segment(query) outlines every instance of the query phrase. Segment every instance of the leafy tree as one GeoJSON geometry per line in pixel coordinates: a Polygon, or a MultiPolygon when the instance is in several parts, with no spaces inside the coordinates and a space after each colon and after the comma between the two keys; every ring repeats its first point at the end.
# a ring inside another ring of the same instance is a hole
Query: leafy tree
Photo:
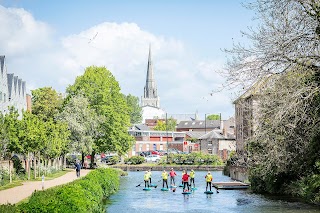
{"type": "Polygon", "coordinates": [[[220,120],[221,118],[219,114],[210,114],[212,115],[208,115],[206,119],[209,120],[220,120]]]}
{"type": "Polygon", "coordinates": [[[104,67],[91,66],[91,67],[86,68],[85,73],[81,76],[77,77],[75,83],[67,88],[68,95],[67,100],[68,101],[74,96],[81,94],[85,96],[89,101],[91,108],[95,110],[98,116],[103,116],[103,121],[99,128],[99,133],[95,139],[96,151],[104,152],[109,151],[115,151],[121,154],[126,153],[132,145],[134,139],[127,132],[130,125],[130,119],[129,110],[123,95],[120,91],[120,86],[111,72],[104,67]]]}
{"type": "MultiPolygon", "coordinates": [[[[319,49],[320,23],[320,9],[318,1],[310,0],[257,0],[253,3],[249,3],[248,7],[256,11],[257,17],[261,22],[255,29],[251,29],[249,33],[243,33],[253,44],[247,45],[235,44],[231,50],[225,50],[232,56],[227,65],[228,85],[240,85],[246,88],[258,81],[257,87],[251,87],[258,94],[256,104],[257,111],[254,115],[255,130],[253,135],[245,141],[245,145],[248,156],[237,155],[238,162],[245,162],[250,170],[251,185],[254,191],[274,193],[284,192],[305,197],[310,201],[320,200],[320,194],[313,191],[300,192],[315,185],[320,184],[315,167],[320,160],[319,143],[314,143],[319,137],[320,122],[319,91],[320,80],[319,49]],[[299,187],[289,187],[294,183],[300,183],[305,182],[299,187]],[[310,181],[309,177],[316,177],[310,181]],[[304,190],[295,190],[302,187],[304,190]]],[[[250,107],[248,102],[243,101],[242,105],[246,110],[250,107]]],[[[249,112],[248,116],[253,116],[249,112]]]]}
{"type": "Polygon", "coordinates": [[[70,132],[68,128],[68,126],[66,122],[57,121],[53,121],[52,119],[44,123],[46,131],[47,142],[45,146],[44,146],[42,150],[42,154],[50,159],[53,159],[58,157],[66,152],[66,149],[70,141],[69,136],[70,138],[70,132]]]}
{"type": "Polygon", "coordinates": [[[139,98],[130,94],[126,96],[124,95],[126,101],[129,108],[130,119],[130,123],[132,124],[141,123],[142,119],[142,109],[139,104],[139,98]]]}
{"type": "Polygon", "coordinates": [[[14,152],[19,153],[23,152],[23,142],[19,140],[19,130],[20,122],[18,119],[19,116],[18,111],[17,111],[13,107],[9,108],[9,113],[2,117],[3,119],[3,130],[2,128],[3,136],[2,134],[4,144],[8,144],[6,146],[7,155],[9,155],[14,152]]]}
{"type": "Polygon", "coordinates": [[[71,141],[72,141],[69,145],[70,151],[82,153],[82,163],[84,160],[84,156],[91,153],[93,151],[94,143],[95,138],[97,137],[99,125],[103,122],[103,117],[97,115],[94,109],[90,108],[88,99],[81,95],[77,95],[73,97],[68,101],[64,107],[61,113],[56,117],[60,120],[66,123],[68,127],[71,132],[71,141]]]}
{"type": "Polygon", "coordinates": [[[166,121],[159,120],[158,119],[157,124],[154,128],[154,130],[161,131],[174,131],[176,130],[176,126],[177,124],[175,119],[171,118],[169,119],[167,119],[167,124],[166,126],[166,121]]]}
{"type": "Polygon", "coordinates": [[[58,93],[51,87],[45,87],[33,90],[32,91],[32,113],[39,116],[42,120],[47,120],[54,117],[59,111],[59,107],[60,109],[63,100],[62,95],[58,93]]]}

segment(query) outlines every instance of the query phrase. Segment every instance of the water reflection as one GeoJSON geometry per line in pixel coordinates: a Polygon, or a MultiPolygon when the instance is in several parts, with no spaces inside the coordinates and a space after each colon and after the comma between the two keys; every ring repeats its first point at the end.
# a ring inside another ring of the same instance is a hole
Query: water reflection
{"type": "MultiPolygon", "coordinates": [[[[247,190],[219,190],[219,195],[213,188],[214,194],[204,194],[205,188],[205,177],[206,172],[202,171],[196,171],[196,175],[195,182],[198,189],[189,195],[182,195],[182,188],[177,188],[176,192],[170,191],[161,191],[162,184],[161,181],[161,171],[153,171],[152,177],[153,183],[157,182],[158,186],[150,191],[143,191],[143,186],[136,187],[143,179],[143,172],[129,172],[128,177],[121,177],[121,186],[118,193],[110,197],[110,203],[107,208],[107,212],[112,213],[133,212],[145,213],[156,212],[188,212],[197,213],[216,212],[241,213],[245,212],[256,213],[254,212],[265,213],[281,212],[290,213],[320,213],[320,208],[292,200],[283,200],[278,197],[268,197],[251,193],[247,190]]],[[[222,175],[222,171],[213,172],[214,181],[230,181],[229,177],[222,175]]],[[[176,180],[180,180],[180,175],[176,180]]]]}

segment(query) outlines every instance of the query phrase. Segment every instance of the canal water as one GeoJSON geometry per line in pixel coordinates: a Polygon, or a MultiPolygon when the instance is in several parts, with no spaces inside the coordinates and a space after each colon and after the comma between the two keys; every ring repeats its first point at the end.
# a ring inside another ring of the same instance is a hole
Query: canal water
{"type": "MultiPolygon", "coordinates": [[[[120,190],[115,194],[110,197],[110,201],[106,210],[109,213],[148,213],[155,212],[159,213],[170,212],[211,213],[242,213],[246,212],[251,213],[272,213],[276,212],[291,213],[320,213],[320,207],[309,205],[295,200],[278,197],[269,197],[252,193],[248,190],[219,190],[218,194],[214,188],[212,188],[213,194],[211,195],[204,194],[205,188],[205,178],[206,172],[202,171],[196,171],[195,183],[197,188],[191,195],[182,195],[182,188],[178,187],[175,192],[169,191],[161,191],[162,186],[161,175],[161,171],[152,171],[152,183],[157,183],[158,187],[154,188],[150,191],[143,191],[144,186],[143,179],[144,172],[129,172],[127,176],[121,178],[121,183],[120,190]],[[141,182],[141,186],[135,187],[140,184],[141,182]]],[[[233,181],[228,177],[223,175],[221,171],[213,171],[214,182],[227,181],[233,181]]],[[[181,182],[181,171],[177,172],[176,182],[181,182]]]]}

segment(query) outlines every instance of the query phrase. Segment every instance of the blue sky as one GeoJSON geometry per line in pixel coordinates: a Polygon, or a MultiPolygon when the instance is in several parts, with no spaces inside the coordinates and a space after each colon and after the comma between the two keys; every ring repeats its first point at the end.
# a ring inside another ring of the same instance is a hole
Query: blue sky
{"type": "Polygon", "coordinates": [[[93,64],[105,66],[113,73],[120,84],[123,93],[130,93],[141,98],[143,94],[143,88],[145,81],[148,50],[149,42],[152,46],[155,77],[161,102],[161,107],[171,114],[186,114],[198,112],[200,116],[206,113],[222,113],[222,117],[226,119],[234,114],[232,100],[236,97],[231,91],[225,91],[210,96],[210,92],[220,87],[225,80],[215,72],[222,69],[227,57],[220,49],[232,47],[232,42],[246,42],[239,32],[253,25],[253,12],[242,7],[240,0],[225,1],[221,0],[202,1],[190,0],[183,1],[179,0],[148,1],[138,0],[99,0],[87,1],[83,0],[55,1],[31,0],[0,0],[0,24],[2,28],[0,35],[0,55],[6,55],[8,73],[14,73],[27,81],[29,90],[45,86],[51,86],[62,93],[67,85],[73,83],[76,76],[82,74],[85,67],[93,64]],[[91,42],[87,42],[96,35],[98,36],[91,42]]]}

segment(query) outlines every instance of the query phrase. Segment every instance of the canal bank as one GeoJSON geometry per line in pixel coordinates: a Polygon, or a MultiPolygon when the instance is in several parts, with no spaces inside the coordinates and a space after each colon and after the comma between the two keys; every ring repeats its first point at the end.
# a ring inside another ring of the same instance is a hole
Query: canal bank
{"type": "Polygon", "coordinates": [[[191,169],[199,171],[223,171],[224,167],[224,166],[203,165],[159,165],[155,164],[139,165],[129,165],[124,164],[120,165],[115,165],[109,166],[113,168],[118,168],[123,170],[126,171],[145,171],[150,169],[154,171],[172,170],[170,169],[172,168],[176,171],[180,171],[185,170],[190,171],[191,169]]]}

